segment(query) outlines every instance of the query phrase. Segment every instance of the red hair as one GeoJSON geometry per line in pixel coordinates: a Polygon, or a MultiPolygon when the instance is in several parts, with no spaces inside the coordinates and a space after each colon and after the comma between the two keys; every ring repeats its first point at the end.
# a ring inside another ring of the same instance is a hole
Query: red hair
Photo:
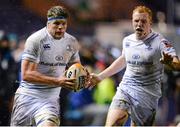
{"type": "Polygon", "coordinates": [[[151,9],[145,6],[136,6],[134,10],[133,9],[133,14],[136,12],[143,13],[147,13],[149,16],[150,22],[152,22],[152,13],[151,9]]]}

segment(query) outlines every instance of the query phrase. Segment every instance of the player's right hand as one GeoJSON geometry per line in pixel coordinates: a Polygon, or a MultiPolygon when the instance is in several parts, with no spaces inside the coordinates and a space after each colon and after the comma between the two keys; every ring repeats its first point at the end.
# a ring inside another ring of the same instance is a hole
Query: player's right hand
{"type": "Polygon", "coordinates": [[[62,76],[58,78],[58,86],[71,90],[75,90],[74,89],[76,85],[76,79],[74,78],[69,79],[71,78],[67,78],[63,76],[62,76]]]}
{"type": "Polygon", "coordinates": [[[85,88],[90,88],[90,89],[97,85],[101,80],[98,76],[97,74],[91,73],[89,78],[89,82],[86,84],[85,88]]]}

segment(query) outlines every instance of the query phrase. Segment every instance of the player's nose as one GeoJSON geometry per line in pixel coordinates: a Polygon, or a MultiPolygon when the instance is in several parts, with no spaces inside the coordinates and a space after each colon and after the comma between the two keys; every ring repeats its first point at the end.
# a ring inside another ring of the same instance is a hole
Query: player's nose
{"type": "Polygon", "coordinates": [[[138,21],[137,25],[140,26],[142,26],[142,22],[140,21],[138,21]]]}
{"type": "Polygon", "coordinates": [[[62,29],[64,26],[61,24],[59,24],[58,27],[58,29],[62,29]]]}

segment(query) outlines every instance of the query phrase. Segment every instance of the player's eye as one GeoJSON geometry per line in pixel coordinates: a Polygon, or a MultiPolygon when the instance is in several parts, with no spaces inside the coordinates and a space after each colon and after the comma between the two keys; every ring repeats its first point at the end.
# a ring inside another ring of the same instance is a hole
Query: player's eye
{"type": "Polygon", "coordinates": [[[134,20],[134,22],[138,23],[140,21],[138,20],[134,20]]]}
{"type": "Polygon", "coordinates": [[[66,22],[63,22],[62,24],[63,26],[66,25],[66,22]]]}
{"type": "Polygon", "coordinates": [[[58,25],[61,23],[59,22],[55,22],[52,24],[58,25]]]}
{"type": "Polygon", "coordinates": [[[52,23],[58,26],[59,25],[65,26],[66,24],[66,22],[61,22],[55,21],[57,22],[52,23]]]}
{"type": "Polygon", "coordinates": [[[148,22],[145,20],[140,21],[143,23],[144,23],[148,22]]]}

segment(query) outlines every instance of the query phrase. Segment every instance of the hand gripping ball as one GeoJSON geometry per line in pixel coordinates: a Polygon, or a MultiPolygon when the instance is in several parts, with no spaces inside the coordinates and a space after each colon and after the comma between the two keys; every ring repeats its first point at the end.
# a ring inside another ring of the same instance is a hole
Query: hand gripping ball
{"type": "Polygon", "coordinates": [[[83,88],[84,88],[86,81],[87,72],[83,66],[79,63],[74,63],[76,64],[71,65],[68,69],[66,73],[66,77],[69,78],[76,78],[76,82],[77,82],[75,87],[74,90],[74,91],[78,91],[83,88]]]}

